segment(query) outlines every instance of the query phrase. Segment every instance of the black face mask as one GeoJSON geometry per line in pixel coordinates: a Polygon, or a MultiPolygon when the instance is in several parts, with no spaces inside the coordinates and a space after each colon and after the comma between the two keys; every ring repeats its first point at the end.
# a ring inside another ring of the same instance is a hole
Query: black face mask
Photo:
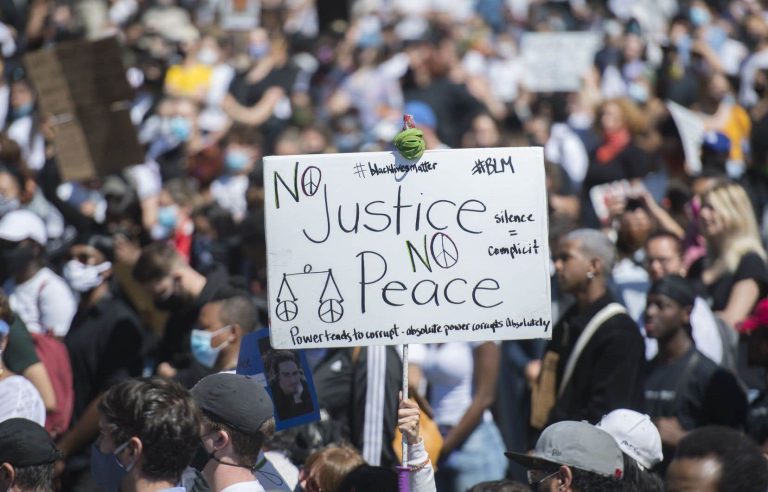
{"type": "Polygon", "coordinates": [[[4,278],[14,277],[25,270],[35,258],[35,246],[29,242],[25,244],[20,244],[14,247],[3,250],[0,254],[3,263],[2,268],[2,273],[4,278]]]}
{"type": "Polygon", "coordinates": [[[203,470],[209,461],[214,458],[214,453],[208,453],[205,448],[202,442],[199,442],[194,455],[190,464],[191,467],[202,473],[203,470]]]}

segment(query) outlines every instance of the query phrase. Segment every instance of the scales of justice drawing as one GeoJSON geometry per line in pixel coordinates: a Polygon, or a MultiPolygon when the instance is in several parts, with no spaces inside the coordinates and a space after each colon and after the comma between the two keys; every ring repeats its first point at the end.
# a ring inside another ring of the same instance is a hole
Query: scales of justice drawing
{"type": "Polygon", "coordinates": [[[289,282],[299,283],[308,275],[325,275],[324,286],[319,296],[317,313],[320,320],[326,323],[334,323],[340,320],[344,313],[343,304],[344,300],[339,290],[331,269],[314,271],[312,265],[306,264],[302,272],[284,273],[283,278],[276,299],[275,315],[282,321],[289,322],[296,318],[299,307],[298,300],[289,282]]]}

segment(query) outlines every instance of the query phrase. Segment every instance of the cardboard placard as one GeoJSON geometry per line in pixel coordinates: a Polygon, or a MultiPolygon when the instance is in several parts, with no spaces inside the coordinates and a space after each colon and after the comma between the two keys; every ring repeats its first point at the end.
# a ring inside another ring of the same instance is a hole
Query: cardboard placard
{"type": "Polygon", "coordinates": [[[524,84],[527,89],[534,92],[570,92],[577,91],[581,85],[581,79],[593,65],[595,55],[601,44],[600,36],[596,33],[584,32],[560,32],[556,33],[526,33],[521,39],[521,54],[525,70],[524,84]]]}
{"type": "Polygon", "coordinates": [[[427,151],[419,162],[408,161],[394,152],[267,157],[264,161],[268,274],[272,346],[282,348],[332,347],[504,339],[550,338],[551,319],[547,208],[542,148],[500,148],[427,151]]]}
{"type": "Polygon", "coordinates": [[[53,116],[57,129],[57,135],[54,143],[60,172],[63,180],[82,180],[118,172],[126,166],[144,162],[144,152],[138,141],[135,128],[131,122],[128,109],[134,93],[127,80],[118,43],[114,37],[94,41],[78,41],[63,43],[52,48],[35,51],[25,56],[24,61],[29,76],[36,89],[41,113],[53,116]]]}

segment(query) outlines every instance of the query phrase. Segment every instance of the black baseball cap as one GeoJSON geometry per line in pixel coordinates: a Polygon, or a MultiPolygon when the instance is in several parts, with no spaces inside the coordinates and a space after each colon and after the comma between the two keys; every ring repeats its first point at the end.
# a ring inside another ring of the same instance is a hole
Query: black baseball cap
{"type": "Polygon", "coordinates": [[[254,435],[258,433],[262,424],[274,415],[273,404],[264,386],[254,377],[230,373],[218,373],[207,376],[198,382],[191,390],[192,396],[205,415],[213,421],[219,423],[224,424],[247,435],[254,435]]]}
{"type": "Polygon", "coordinates": [[[9,463],[16,467],[21,467],[41,465],[51,463],[62,457],[47,431],[40,425],[30,420],[22,418],[11,418],[0,423],[0,463],[9,463]]]}

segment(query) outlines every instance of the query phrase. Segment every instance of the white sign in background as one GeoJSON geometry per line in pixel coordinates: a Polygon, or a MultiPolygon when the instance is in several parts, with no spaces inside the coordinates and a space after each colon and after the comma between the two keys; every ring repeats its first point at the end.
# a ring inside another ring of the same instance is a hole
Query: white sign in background
{"type": "Polygon", "coordinates": [[[547,208],[542,148],[495,148],[428,151],[416,164],[393,152],[266,157],[264,163],[271,345],[278,348],[299,348],[510,339],[550,338],[551,326],[547,208]]]}
{"type": "Polygon", "coordinates": [[[557,33],[527,33],[522,37],[520,50],[525,70],[525,85],[528,90],[535,92],[554,92],[561,91],[566,92],[577,91],[581,86],[581,78],[592,68],[594,61],[594,56],[601,44],[600,36],[594,33],[586,32],[559,32],[557,33]]]}
{"type": "Polygon", "coordinates": [[[667,103],[667,107],[674,121],[681,139],[685,158],[685,165],[686,169],[690,174],[695,175],[699,174],[702,168],[701,155],[701,146],[704,139],[705,129],[704,121],[700,114],[690,110],[685,107],[670,100],[667,103]]]}

